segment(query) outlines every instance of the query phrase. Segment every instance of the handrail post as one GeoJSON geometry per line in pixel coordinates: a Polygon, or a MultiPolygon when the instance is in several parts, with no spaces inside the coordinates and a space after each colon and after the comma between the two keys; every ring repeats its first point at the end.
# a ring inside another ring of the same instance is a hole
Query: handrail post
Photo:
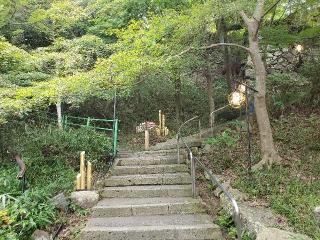
{"type": "Polygon", "coordinates": [[[237,234],[238,238],[236,239],[241,240],[242,238],[241,223],[239,209],[235,211],[234,214],[234,219],[237,231],[237,234]]]}
{"type": "Polygon", "coordinates": [[[117,152],[117,141],[118,125],[118,119],[115,119],[113,123],[113,157],[115,157],[117,152]]]}
{"type": "Polygon", "coordinates": [[[89,127],[90,125],[90,117],[88,117],[87,120],[86,126],[89,127]]]}
{"type": "Polygon", "coordinates": [[[180,137],[178,132],[177,137],[177,148],[178,160],[178,164],[180,164],[180,137]]]}
{"type": "Polygon", "coordinates": [[[199,126],[198,124],[199,128],[199,139],[201,140],[202,139],[201,128],[201,121],[199,118],[199,124],[198,122],[199,126]]]}
{"type": "Polygon", "coordinates": [[[191,171],[192,185],[192,195],[194,199],[196,196],[196,178],[195,167],[195,163],[193,155],[193,154],[190,150],[189,154],[191,167],[191,171]]]}
{"type": "Polygon", "coordinates": [[[69,116],[65,115],[64,123],[65,127],[65,130],[67,128],[68,124],[68,117],[69,116]]]}

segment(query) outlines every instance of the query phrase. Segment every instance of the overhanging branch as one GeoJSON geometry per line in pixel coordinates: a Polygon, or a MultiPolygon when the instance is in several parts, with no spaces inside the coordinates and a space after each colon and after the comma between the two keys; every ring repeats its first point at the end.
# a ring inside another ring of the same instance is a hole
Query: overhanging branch
{"type": "Polygon", "coordinates": [[[166,62],[172,59],[173,58],[179,57],[191,51],[196,50],[203,50],[212,48],[220,46],[232,46],[241,48],[245,50],[250,53],[250,49],[244,46],[238,44],[232,43],[217,43],[206,46],[198,47],[190,47],[188,48],[176,55],[174,55],[166,59],[166,62]]]}

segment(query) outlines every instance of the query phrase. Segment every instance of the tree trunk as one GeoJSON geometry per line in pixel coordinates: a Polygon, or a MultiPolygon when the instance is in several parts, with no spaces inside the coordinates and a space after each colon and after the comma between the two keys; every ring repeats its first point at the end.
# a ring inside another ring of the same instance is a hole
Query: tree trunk
{"type": "Polygon", "coordinates": [[[181,96],[181,78],[179,77],[178,76],[175,80],[175,105],[176,115],[176,119],[177,123],[180,123],[181,121],[181,109],[182,105],[181,96]]]}
{"type": "Polygon", "coordinates": [[[58,128],[61,129],[63,129],[62,118],[62,111],[61,104],[61,100],[59,99],[56,105],[57,113],[58,128]]]}
{"type": "Polygon", "coordinates": [[[206,70],[205,75],[207,82],[207,91],[208,95],[209,111],[209,126],[212,127],[214,126],[215,122],[215,116],[213,113],[211,117],[211,113],[215,110],[215,106],[213,92],[213,80],[212,75],[209,68],[207,69],[206,70]]]}
{"type": "MultiPolygon", "coordinates": [[[[224,65],[226,77],[227,82],[230,93],[232,90],[232,79],[231,62],[230,51],[229,47],[225,45],[224,47],[223,45],[224,53],[224,65]]],[[[218,22],[217,26],[219,39],[220,43],[224,43],[228,42],[227,37],[227,29],[225,21],[222,17],[218,22]]]]}
{"type": "Polygon", "coordinates": [[[253,18],[249,19],[242,11],[241,15],[244,21],[248,28],[249,38],[249,46],[250,54],[252,59],[255,72],[256,82],[256,90],[259,92],[255,94],[254,100],[256,116],[259,130],[262,159],[258,164],[254,166],[254,169],[260,169],[265,163],[269,168],[273,162],[281,160],[281,159],[275,147],[272,132],[271,126],[267,109],[266,100],[266,71],[265,66],[263,62],[259,47],[258,40],[258,33],[260,22],[263,14],[263,10],[264,0],[258,0],[255,12],[253,18]]]}

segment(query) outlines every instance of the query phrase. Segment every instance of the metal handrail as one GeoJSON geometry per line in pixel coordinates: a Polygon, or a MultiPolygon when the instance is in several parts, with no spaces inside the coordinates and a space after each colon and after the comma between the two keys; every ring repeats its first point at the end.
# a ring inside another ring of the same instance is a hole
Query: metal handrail
{"type": "Polygon", "coordinates": [[[181,125],[178,130],[177,137],[177,144],[178,142],[177,146],[178,160],[178,164],[180,164],[180,145],[179,140],[181,139],[179,139],[181,135],[181,130],[183,126],[192,121],[198,118],[198,116],[194,116],[196,117],[190,118],[190,119],[186,121],[182,124],[181,125]]]}
{"type": "Polygon", "coordinates": [[[195,119],[199,117],[197,116],[188,120],[181,125],[178,131],[177,136],[178,161],[179,164],[180,162],[179,158],[180,156],[180,139],[185,146],[188,152],[188,156],[190,161],[191,170],[192,184],[192,192],[194,199],[196,196],[196,164],[205,172],[206,172],[210,179],[213,185],[217,185],[227,197],[231,204],[233,208],[233,219],[235,223],[237,231],[237,240],[241,240],[241,236],[242,232],[241,230],[240,211],[237,203],[233,196],[227,190],[219,181],[217,177],[200,161],[197,157],[193,156],[192,150],[184,140],[181,134],[181,130],[183,126],[195,119]]]}
{"type": "Polygon", "coordinates": [[[87,118],[81,117],[76,117],[67,115],[63,115],[63,123],[64,127],[71,126],[85,127],[97,130],[102,130],[112,132],[113,137],[112,148],[112,163],[117,154],[117,150],[118,132],[118,127],[119,123],[118,119],[100,119],[88,117],[87,118]],[[112,128],[102,127],[98,127],[94,125],[92,125],[92,122],[103,122],[112,123],[112,128]],[[83,120],[86,122],[82,124],[78,123],[74,123],[69,120],[72,119],[76,119],[83,120]]]}

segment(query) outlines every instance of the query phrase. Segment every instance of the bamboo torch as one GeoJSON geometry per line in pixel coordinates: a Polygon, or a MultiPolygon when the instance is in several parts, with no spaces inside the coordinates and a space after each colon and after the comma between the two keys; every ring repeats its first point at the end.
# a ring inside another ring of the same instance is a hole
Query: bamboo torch
{"type": "Polygon", "coordinates": [[[79,174],[81,173],[77,174],[76,181],[76,190],[80,190],[81,188],[81,174],[79,174]]]}
{"type": "Polygon", "coordinates": [[[92,166],[91,162],[88,161],[87,164],[87,190],[91,190],[92,188],[92,166]]]}
{"type": "Polygon", "coordinates": [[[163,132],[164,137],[165,135],[165,116],[163,113],[162,118],[163,132]]]}
{"type": "Polygon", "coordinates": [[[145,150],[149,150],[149,143],[150,139],[149,135],[149,131],[147,128],[145,131],[145,150]]]}
{"type": "Polygon", "coordinates": [[[160,109],[159,112],[159,124],[160,134],[161,136],[162,128],[162,114],[160,109]]]}
{"type": "Polygon", "coordinates": [[[80,168],[81,180],[81,184],[80,188],[81,190],[85,190],[86,185],[85,183],[86,179],[85,168],[85,151],[82,151],[80,155],[80,168]]]}

